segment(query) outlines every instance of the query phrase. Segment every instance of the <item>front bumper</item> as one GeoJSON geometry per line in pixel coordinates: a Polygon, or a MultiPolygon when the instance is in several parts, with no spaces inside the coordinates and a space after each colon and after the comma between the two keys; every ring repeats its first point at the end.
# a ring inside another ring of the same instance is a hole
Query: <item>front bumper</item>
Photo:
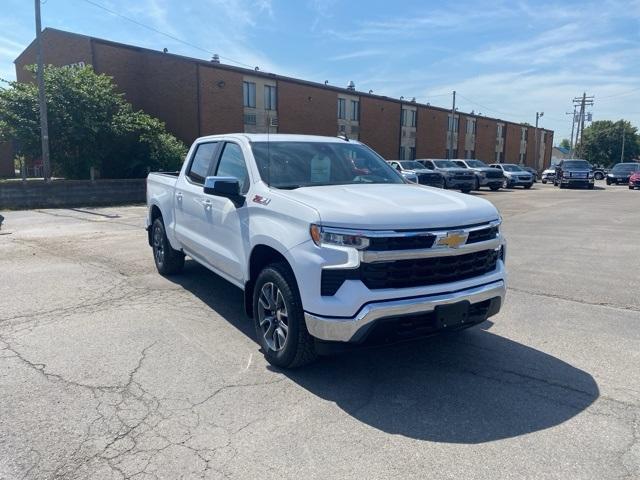
{"type": "Polygon", "coordinates": [[[490,178],[486,177],[482,178],[483,177],[478,177],[480,186],[490,187],[493,186],[502,186],[504,179],[505,178],[500,177],[490,178]]]}
{"type": "Polygon", "coordinates": [[[438,306],[449,305],[463,301],[468,301],[472,307],[483,302],[491,300],[498,308],[488,312],[484,318],[498,312],[506,294],[506,288],[504,280],[500,280],[488,284],[451,292],[402,299],[374,302],[364,305],[354,317],[327,317],[309,313],[305,313],[306,326],[310,334],[319,339],[327,341],[358,342],[365,338],[370,330],[376,323],[393,318],[398,318],[433,313],[438,306]]]}
{"type": "Polygon", "coordinates": [[[589,178],[583,178],[563,177],[560,179],[560,183],[564,185],[583,185],[594,184],[594,179],[593,177],[589,178]]]}
{"type": "Polygon", "coordinates": [[[451,178],[447,178],[445,181],[446,187],[452,189],[473,189],[475,186],[475,178],[466,179],[464,180],[451,178]]]}

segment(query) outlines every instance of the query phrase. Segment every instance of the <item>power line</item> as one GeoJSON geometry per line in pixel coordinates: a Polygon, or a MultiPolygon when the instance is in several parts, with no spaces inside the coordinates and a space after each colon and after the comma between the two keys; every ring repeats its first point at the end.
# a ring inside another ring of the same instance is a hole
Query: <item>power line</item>
{"type": "MultiPolygon", "coordinates": [[[[104,6],[92,0],[81,0],[87,3],[103,10],[115,16],[119,17],[139,26],[169,38],[175,41],[195,49],[211,55],[216,53],[187,41],[168,33],[162,31],[156,28],[119,13],[104,6]]],[[[254,66],[223,56],[218,56],[220,58],[245,67],[253,69],[254,66]]]]}
{"type": "Polygon", "coordinates": [[[518,117],[523,115],[512,113],[503,112],[492,109],[484,105],[474,101],[458,93],[458,96],[466,100],[471,103],[476,105],[484,109],[501,115],[518,117]]]}
{"type": "Polygon", "coordinates": [[[615,94],[601,97],[598,97],[598,101],[600,101],[604,99],[613,98],[627,95],[640,91],[640,88],[636,88],[628,91],[615,94]]]}

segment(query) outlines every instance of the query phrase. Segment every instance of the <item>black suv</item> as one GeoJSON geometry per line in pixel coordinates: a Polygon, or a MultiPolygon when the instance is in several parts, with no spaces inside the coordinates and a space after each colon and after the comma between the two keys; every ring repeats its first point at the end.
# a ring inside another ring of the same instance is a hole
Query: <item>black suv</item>
{"type": "Polygon", "coordinates": [[[562,159],[556,166],[554,185],[564,188],[570,186],[583,186],[593,190],[594,187],[594,176],[592,166],[586,160],[578,159],[562,159]]]}
{"type": "Polygon", "coordinates": [[[620,183],[625,185],[629,183],[629,179],[632,174],[640,170],[640,163],[634,162],[628,162],[626,163],[620,163],[616,164],[606,176],[606,181],[607,185],[616,184],[620,183]]]}

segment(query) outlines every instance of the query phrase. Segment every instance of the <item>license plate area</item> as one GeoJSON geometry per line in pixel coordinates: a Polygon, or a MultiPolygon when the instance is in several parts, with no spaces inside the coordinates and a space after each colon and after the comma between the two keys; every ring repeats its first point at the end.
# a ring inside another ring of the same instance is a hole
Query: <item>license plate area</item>
{"type": "Polygon", "coordinates": [[[436,306],[434,311],[436,324],[437,328],[449,328],[458,326],[467,323],[469,318],[470,302],[468,301],[462,301],[453,304],[436,306]]]}

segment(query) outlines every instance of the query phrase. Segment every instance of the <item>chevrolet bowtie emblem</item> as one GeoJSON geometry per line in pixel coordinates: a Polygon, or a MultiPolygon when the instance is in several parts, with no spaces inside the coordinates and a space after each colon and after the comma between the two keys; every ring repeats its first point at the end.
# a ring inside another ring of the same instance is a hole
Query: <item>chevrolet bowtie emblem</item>
{"type": "Polygon", "coordinates": [[[468,233],[461,231],[456,231],[454,232],[449,232],[444,236],[440,237],[437,242],[437,246],[445,246],[451,248],[457,248],[466,243],[468,237],[468,233]]]}

